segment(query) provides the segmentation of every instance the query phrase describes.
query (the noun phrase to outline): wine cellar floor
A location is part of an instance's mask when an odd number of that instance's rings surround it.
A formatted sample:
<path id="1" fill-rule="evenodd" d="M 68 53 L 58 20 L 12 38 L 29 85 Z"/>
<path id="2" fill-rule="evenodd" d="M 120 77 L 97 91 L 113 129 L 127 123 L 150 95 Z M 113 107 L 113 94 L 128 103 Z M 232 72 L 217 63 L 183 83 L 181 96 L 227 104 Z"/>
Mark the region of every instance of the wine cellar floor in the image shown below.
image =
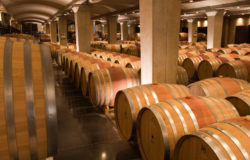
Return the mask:
<path id="1" fill-rule="evenodd" d="M 54 63 L 54 67 L 56 90 L 58 122 L 58 153 L 55 158 L 57 160 L 140 160 L 139 156 L 138 151 L 125 141 L 120 138 L 113 119 L 112 116 L 107 116 L 97 109 L 92 107 L 88 99 L 82 97 L 80 89 L 75 89 L 69 79 L 67 79 L 62 71 L 58 69 Z"/>

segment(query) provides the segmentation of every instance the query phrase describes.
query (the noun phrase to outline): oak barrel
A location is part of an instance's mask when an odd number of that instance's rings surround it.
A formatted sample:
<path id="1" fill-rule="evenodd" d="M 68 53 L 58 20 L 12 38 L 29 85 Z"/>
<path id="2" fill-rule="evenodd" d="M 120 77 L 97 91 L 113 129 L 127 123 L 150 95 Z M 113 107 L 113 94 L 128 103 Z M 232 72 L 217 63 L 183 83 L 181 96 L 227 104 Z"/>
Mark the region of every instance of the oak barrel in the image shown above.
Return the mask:
<path id="1" fill-rule="evenodd" d="M 192 95 L 199 96 L 208 96 L 225 98 L 229 96 L 233 95 L 244 90 L 249 89 L 250 86 L 248 82 L 243 80 L 233 78 L 223 77 L 214 77 L 216 78 L 211 78 L 200 81 L 193 83 L 188 86 Z"/>
<path id="2" fill-rule="evenodd" d="M 196 74 L 196 72 L 201 61 L 205 59 L 204 58 L 200 56 L 195 56 L 197 57 L 190 57 L 185 59 L 182 65 L 186 70 L 188 75 L 188 78 L 191 79 L 195 78 Z"/>
<path id="3" fill-rule="evenodd" d="M 250 90 L 245 90 L 241 92 L 240 92 L 226 98 L 229 101 L 233 104 L 241 116 L 243 116 L 250 115 Z"/>
<path id="4" fill-rule="evenodd" d="M 143 108 L 139 113 L 137 121 L 137 139 L 141 155 L 143 159 L 152 160 L 168 160 L 173 158 L 174 148 L 177 142 L 181 137 L 185 135 L 196 131 L 201 128 L 213 123 L 227 119 L 238 117 L 238 113 L 232 104 L 224 99 L 220 98 L 206 97 L 188 97 L 186 98 L 172 99 L 147 107 Z"/>
<path id="5" fill-rule="evenodd" d="M 97 62 L 87 66 L 82 67 L 81 71 L 80 80 L 80 85 L 82 92 L 83 95 L 86 96 L 88 95 L 88 87 L 89 75 L 90 73 L 95 71 L 98 70 L 106 68 L 108 68 L 112 67 L 112 62 L 104 61 L 99 61 Z"/>
<path id="6" fill-rule="evenodd" d="M 88 88 L 89 90 L 89 96 L 91 103 L 95 106 L 114 106 L 114 103 L 115 97 L 118 91 L 124 89 L 134 87 L 140 85 L 140 81 L 137 70 L 127 68 L 115 67 L 110 67 L 112 68 L 107 68 L 95 71 L 90 73 L 89 78 Z"/>
<path id="7" fill-rule="evenodd" d="M 168 99 L 182 97 L 191 96 L 191 95 L 187 87 L 180 85 L 173 84 L 153 83 L 155 84 L 144 85 L 127 89 L 119 91 L 116 96 L 115 101 L 115 107 L 116 123 L 121 136 L 126 140 L 133 140 L 133 139 L 135 135 L 135 124 L 137 117 L 139 111 L 144 107 L 164 101 Z"/>
<path id="8" fill-rule="evenodd" d="M 250 61 L 244 60 L 235 60 L 237 61 L 233 61 L 225 63 L 220 66 L 217 71 L 217 76 L 229 77 L 241 79 L 250 81 Z"/>
<path id="9" fill-rule="evenodd" d="M 174 156 L 174 160 L 200 160 L 202 159 L 207 160 L 211 159 L 212 160 L 223 160 L 230 159 L 241 160 L 245 160 L 249 159 L 250 155 L 250 121 L 245 118 L 247 117 L 239 117 L 241 118 L 236 118 L 216 123 L 203 128 L 194 133 L 187 135 L 183 136 L 178 142 L 176 146 Z"/>
<path id="10" fill-rule="evenodd" d="M 197 73 L 198 75 L 199 80 L 201 80 L 213 77 L 213 75 L 214 77 L 217 70 L 222 63 L 222 61 L 218 58 L 212 58 L 214 59 L 210 59 L 204 60 L 199 64 Z"/>
<path id="11" fill-rule="evenodd" d="M 15 42 L 4 38 L 0 38 L 0 95 L 0 159 L 3 160 L 18 159 L 22 160 L 39 159 L 45 159 L 46 157 L 53 156 L 57 151 L 57 116 L 55 96 L 55 90 L 54 79 L 50 49 L 48 45 L 40 45 L 27 42 Z"/>
<path id="12" fill-rule="evenodd" d="M 179 84 L 187 85 L 189 81 L 188 75 L 186 69 L 180 66 L 177 66 L 177 74 L 176 83 Z"/>
<path id="13" fill-rule="evenodd" d="M 138 61 L 130 62 L 126 64 L 126 68 L 132 68 L 138 70 L 142 69 L 141 68 L 141 61 L 140 60 Z"/>

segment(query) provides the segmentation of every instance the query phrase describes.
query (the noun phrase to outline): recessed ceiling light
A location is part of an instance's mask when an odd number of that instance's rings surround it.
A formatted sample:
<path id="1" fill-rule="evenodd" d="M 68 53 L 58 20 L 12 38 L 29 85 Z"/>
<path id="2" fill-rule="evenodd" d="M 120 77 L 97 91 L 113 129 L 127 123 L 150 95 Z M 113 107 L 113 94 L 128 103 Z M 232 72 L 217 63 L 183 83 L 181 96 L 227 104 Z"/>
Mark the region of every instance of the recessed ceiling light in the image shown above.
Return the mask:
<path id="1" fill-rule="evenodd" d="M 241 8 L 239 7 L 241 6 L 237 6 L 237 9 Z"/>
<path id="2" fill-rule="evenodd" d="M 192 1 L 194 0 L 189 0 L 190 3 L 194 2 Z"/>

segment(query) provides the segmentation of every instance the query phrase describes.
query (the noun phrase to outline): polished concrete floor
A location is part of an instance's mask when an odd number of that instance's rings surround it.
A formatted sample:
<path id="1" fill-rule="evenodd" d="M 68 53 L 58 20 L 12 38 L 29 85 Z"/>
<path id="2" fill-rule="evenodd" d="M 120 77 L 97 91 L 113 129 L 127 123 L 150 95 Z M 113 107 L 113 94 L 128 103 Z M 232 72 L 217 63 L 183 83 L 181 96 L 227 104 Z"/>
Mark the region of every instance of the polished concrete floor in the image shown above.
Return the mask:
<path id="1" fill-rule="evenodd" d="M 57 160 L 140 160 L 139 154 L 136 147 L 132 147 L 129 143 L 121 139 L 117 130 L 114 122 L 112 116 L 107 116 L 104 114 L 97 108 L 92 107 L 88 99 L 83 97 L 80 90 L 74 88 L 69 79 L 65 77 L 62 71 L 54 64 L 54 69 L 56 85 L 57 108 L 58 116 L 58 153 L 55 158 Z"/>

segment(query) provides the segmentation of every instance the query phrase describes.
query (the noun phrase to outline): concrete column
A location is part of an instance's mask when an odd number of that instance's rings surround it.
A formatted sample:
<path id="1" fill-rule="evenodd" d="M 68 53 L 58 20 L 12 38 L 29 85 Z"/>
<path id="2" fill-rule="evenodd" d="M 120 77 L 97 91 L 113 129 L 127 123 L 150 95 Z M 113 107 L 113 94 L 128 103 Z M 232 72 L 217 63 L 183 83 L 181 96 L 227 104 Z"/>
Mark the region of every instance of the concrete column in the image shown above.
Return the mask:
<path id="1" fill-rule="evenodd" d="M 142 84 L 146 84 L 154 82 L 171 83 L 176 83 L 177 67 L 178 45 L 178 37 L 180 25 L 180 20 L 181 4 L 180 0 L 140 0 L 140 6 L 141 40 L 141 78 Z"/>
<path id="2" fill-rule="evenodd" d="M 50 34 L 50 25 L 48 24 L 46 24 L 45 28 L 46 26 L 46 34 Z"/>
<path id="3" fill-rule="evenodd" d="M 225 17 L 224 18 L 223 26 L 222 41 L 222 47 L 227 47 L 228 41 L 229 37 L 228 39 L 229 35 L 229 18 Z"/>
<path id="4" fill-rule="evenodd" d="M 107 17 L 108 31 L 108 43 L 112 44 L 116 43 L 117 39 L 117 17 L 113 17 L 109 16 L 111 17 Z"/>
<path id="5" fill-rule="evenodd" d="M 228 44 L 234 44 L 235 42 L 236 27 L 236 18 L 231 18 L 229 21 L 229 25 L 228 40 Z"/>
<path id="6" fill-rule="evenodd" d="M 131 40 L 135 40 L 135 35 L 136 37 L 135 33 L 136 35 L 135 27 L 136 27 L 135 23 L 131 23 L 130 25 L 129 23 L 129 39 Z"/>
<path id="7" fill-rule="evenodd" d="M 56 43 L 57 41 L 57 28 L 56 21 L 51 21 L 50 23 L 50 27 L 51 41 L 52 42 Z"/>
<path id="8" fill-rule="evenodd" d="M 122 22 L 120 23 L 121 29 L 121 40 L 125 41 L 128 40 L 128 26 L 127 22 Z"/>
<path id="9" fill-rule="evenodd" d="M 214 48 L 221 47 L 222 34 L 223 22 L 224 11 L 211 11 L 206 13 L 208 18 L 208 25 L 207 42 L 207 48 L 209 49 Z"/>
<path id="10" fill-rule="evenodd" d="M 84 52 L 90 52 L 91 33 L 91 6 L 87 5 L 81 5 L 81 6 L 73 8 L 75 21 L 75 25 L 76 29 L 75 28 L 76 34 L 76 41 L 77 51 Z"/>
<path id="11" fill-rule="evenodd" d="M 67 21 L 66 17 L 60 17 L 58 23 L 58 29 L 59 41 L 60 45 L 68 46 L 67 45 L 67 32 L 68 34 L 67 29 Z"/>
<path id="12" fill-rule="evenodd" d="M 191 42 L 189 43 L 193 42 L 193 43 L 197 42 L 197 34 L 198 30 L 197 25 L 197 20 L 190 19 L 186 20 L 188 21 L 188 42 Z"/>

